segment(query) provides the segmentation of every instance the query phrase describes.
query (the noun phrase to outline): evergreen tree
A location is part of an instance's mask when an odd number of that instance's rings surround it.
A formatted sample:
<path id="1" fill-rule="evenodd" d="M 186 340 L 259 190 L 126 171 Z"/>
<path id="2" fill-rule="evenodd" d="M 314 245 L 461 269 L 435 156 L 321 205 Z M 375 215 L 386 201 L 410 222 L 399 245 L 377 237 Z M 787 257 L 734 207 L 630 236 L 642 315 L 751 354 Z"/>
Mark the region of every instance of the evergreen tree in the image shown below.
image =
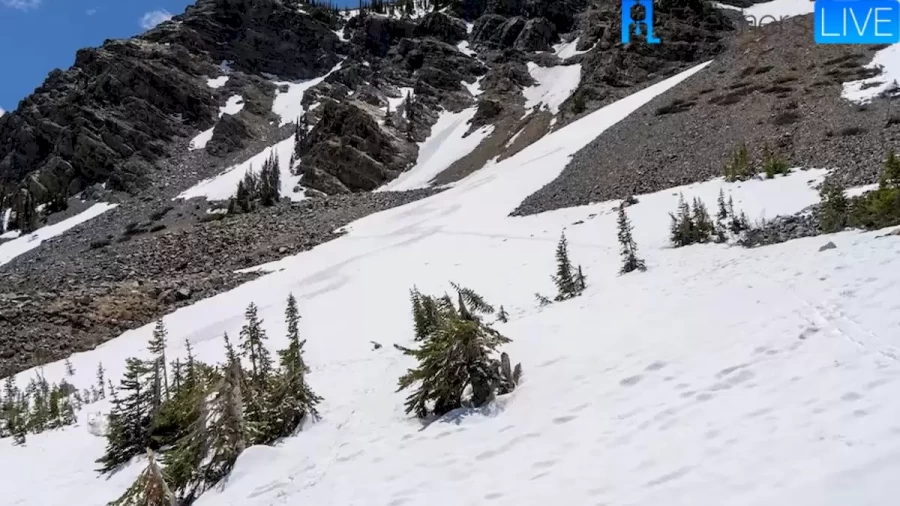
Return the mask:
<path id="1" fill-rule="evenodd" d="M 572 265 L 568 255 L 567 239 L 563 233 L 558 244 L 556 252 L 557 268 L 557 272 L 553 279 L 558 291 L 556 298 L 557 301 L 569 299 L 579 295 L 578 285 Z"/>
<path id="2" fill-rule="evenodd" d="M 728 228 L 733 234 L 738 235 L 744 231 L 749 229 L 749 221 L 744 213 L 737 214 L 734 209 L 733 198 L 729 197 L 727 208 L 729 220 Z"/>
<path id="3" fill-rule="evenodd" d="M 826 181 L 820 189 L 821 206 L 819 212 L 819 227 L 822 232 L 827 233 L 831 233 L 838 232 L 844 229 L 847 225 L 850 209 L 850 203 L 845 193 L 844 187 L 838 181 Z"/>
<path id="4" fill-rule="evenodd" d="M 267 160 L 263 164 L 258 181 L 260 203 L 265 206 L 272 206 L 276 204 L 280 197 L 280 172 L 279 163 L 277 155 L 273 152 Z"/>
<path id="5" fill-rule="evenodd" d="M 467 309 L 460 307 L 456 312 L 456 316 L 446 313 L 439 319 L 437 328 L 428 338 L 423 340 L 419 349 L 405 349 L 404 353 L 413 357 L 418 361 L 418 366 L 410 370 L 399 379 L 399 391 L 416 386 L 406 401 L 406 412 L 423 418 L 431 414 L 439 416 L 464 405 L 463 393 L 468 388 L 473 392 L 469 403 L 474 407 L 482 406 L 494 396 L 500 383 L 500 362 L 489 357 L 500 345 L 511 341 L 476 318 L 466 318 Z"/>
<path id="6" fill-rule="evenodd" d="M 162 472 L 156 462 L 153 452 L 147 448 L 148 465 L 121 497 L 115 501 L 110 502 L 108 506 L 176 506 L 176 500 L 165 479 Z"/>
<path id="7" fill-rule="evenodd" d="M 455 310 L 450 302 L 445 300 L 439 300 L 427 295 L 422 294 L 414 287 L 411 291 L 411 299 L 412 303 L 415 333 L 415 340 L 419 341 L 428 337 L 434 330 L 437 326 L 438 319 L 441 317 L 442 312 L 451 309 Z"/>
<path id="8" fill-rule="evenodd" d="M 264 390 L 271 372 L 271 359 L 264 343 L 267 339 L 266 333 L 262 326 L 262 322 L 258 317 L 258 307 L 252 302 L 245 312 L 246 323 L 241 330 L 240 335 L 241 339 L 240 346 L 244 356 L 249 360 L 251 367 L 250 380 L 255 389 L 260 391 Z"/>
<path id="9" fill-rule="evenodd" d="M 502 305 L 501 305 L 499 310 L 497 320 L 503 323 L 507 323 L 508 321 L 508 314 Z"/>
<path id="10" fill-rule="evenodd" d="M 240 346 L 243 356 L 247 358 L 251 367 L 247 374 L 245 410 L 246 425 L 248 432 L 249 442 L 256 444 L 265 444 L 271 442 L 272 435 L 275 430 L 273 390 L 273 381 L 271 357 L 264 343 L 267 339 L 261 320 L 259 320 L 255 304 L 251 303 L 245 313 L 247 321 L 240 334 L 241 339 Z M 242 370 L 238 367 L 239 378 L 243 378 Z"/>
<path id="11" fill-rule="evenodd" d="M 315 420 L 319 417 L 316 406 L 322 399 L 314 393 L 306 381 L 305 375 L 310 371 L 303 358 L 303 348 L 305 340 L 301 341 L 299 337 L 299 316 L 296 300 L 291 293 L 288 299 L 286 311 L 286 317 L 288 333 L 288 348 L 279 351 L 281 370 L 280 378 L 276 385 L 275 404 L 276 421 L 274 425 L 273 438 L 290 436 L 308 416 Z"/>
<path id="12" fill-rule="evenodd" d="M 460 312 L 464 309 L 469 312 L 474 312 L 475 318 L 479 315 L 484 315 L 493 314 L 495 311 L 494 307 L 486 302 L 482 297 L 473 290 L 469 288 L 463 287 L 451 281 L 451 285 L 458 294 Z"/>
<path id="13" fill-rule="evenodd" d="M 695 197 L 693 202 L 692 219 L 692 225 L 693 238 L 692 242 L 705 243 L 709 242 L 714 231 L 714 226 L 711 220 L 705 205 L 699 198 Z"/>
<path id="14" fill-rule="evenodd" d="M 670 235 L 670 240 L 674 247 L 680 247 L 692 244 L 695 234 L 693 230 L 693 220 L 691 214 L 690 208 L 684 198 L 683 193 L 679 197 L 677 216 L 670 213 L 671 220 Z"/>
<path id="15" fill-rule="evenodd" d="M 881 189 L 896 189 L 900 188 L 900 158 L 892 149 L 888 154 L 884 166 L 883 170 L 880 176 L 879 185 Z"/>
<path id="16" fill-rule="evenodd" d="M 740 180 L 745 180 L 753 176 L 753 171 L 750 163 L 748 150 L 746 144 L 742 144 L 736 151 L 725 167 L 725 177 L 726 181 L 732 182 Z"/>
<path id="17" fill-rule="evenodd" d="M 21 426 L 22 430 L 27 425 L 26 421 L 27 412 L 20 410 L 19 398 L 21 393 L 15 382 L 15 375 L 10 375 L 5 379 L 3 401 L 2 406 L 0 406 L 0 418 L 5 424 L 0 426 L 0 437 L 9 437 L 15 435 Z"/>
<path id="18" fill-rule="evenodd" d="M 405 100 L 404 107 L 406 115 L 406 135 L 407 141 L 411 142 L 414 140 L 413 113 L 413 99 L 411 94 L 408 90 Z"/>
<path id="19" fill-rule="evenodd" d="M 535 293 L 535 298 L 538 303 L 539 306 L 543 307 L 552 304 L 552 301 L 547 297 L 539 293 Z"/>
<path id="20" fill-rule="evenodd" d="M 104 378 L 105 376 L 105 371 L 101 361 L 98 365 L 96 373 L 97 381 L 97 390 L 101 399 L 106 398 L 106 391 Z"/>
<path id="21" fill-rule="evenodd" d="M 774 152 L 767 146 L 764 146 L 763 164 L 767 179 L 771 179 L 780 174 L 786 175 L 790 173 L 790 169 L 788 163 L 778 154 Z"/>
<path id="22" fill-rule="evenodd" d="M 146 363 L 136 358 L 129 358 L 126 362 L 126 370 L 119 389 L 119 394 L 114 397 L 109 419 L 106 452 L 97 462 L 101 464 L 100 473 L 108 473 L 118 468 L 140 453 L 148 446 L 151 423 L 151 410 L 153 399 L 153 393 L 147 384 L 147 378 L 150 374 Z"/>
<path id="23" fill-rule="evenodd" d="M 69 358 L 66 358 L 64 363 L 66 371 L 66 375 L 70 377 L 74 376 L 75 374 L 75 369 Z"/>
<path id="24" fill-rule="evenodd" d="M 35 433 L 39 433 L 47 430 L 50 419 L 50 387 L 43 375 L 39 374 L 36 378 L 31 380 L 26 390 L 26 399 L 30 397 L 30 410 L 27 400 L 25 404 L 25 410 L 28 414 L 28 425 L 27 430 Z"/>
<path id="25" fill-rule="evenodd" d="M 24 445 L 26 442 L 26 434 L 31 424 L 29 409 L 29 403 L 27 394 L 23 392 L 20 392 L 17 399 L 15 412 L 17 413 L 17 418 L 11 430 L 14 440 L 14 445 Z"/>
<path id="26" fill-rule="evenodd" d="M 150 368 L 154 377 L 154 406 L 158 408 L 164 399 L 168 398 L 169 392 L 165 348 L 166 350 L 167 331 L 161 318 L 157 322 L 148 345 L 148 349 L 153 357 Z"/>
<path id="27" fill-rule="evenodd" d="M 637 270 L 644 271 L 646 268 L 644 261 L 637 256 L 637 247 L 632 235 L 632 226 L 625 211 L 624 205 L 618 206 L 618 239 L 621 246 L 621 253 L 623 260 L 623 264 L 620 273 L 625 274 Z"/>
<path id="28" fill-rule="evenodd" d="M 724 193 L 721 188 L 720 191 L 717 202 L 718 209 L 717 209 L 715 229 L 716 238 L 716 242 L 723 243 L 727 241 L 727 230 L 728 208 L 724 197 Z"/>
<path id="29" fill-rule="evenodd" d="M 240 368 L 237 362 L 231 362 L 226 370 L 218 392 L 212 402 L 209 433 L 209 460 L 202 472 L 205 481 L 211 485 L 225 478 L 232 468 L 237 458 L 245 449 L 247 442 L 247 432 L 243 415 L 243 409 L 244 403 L 240 377 Z"/>

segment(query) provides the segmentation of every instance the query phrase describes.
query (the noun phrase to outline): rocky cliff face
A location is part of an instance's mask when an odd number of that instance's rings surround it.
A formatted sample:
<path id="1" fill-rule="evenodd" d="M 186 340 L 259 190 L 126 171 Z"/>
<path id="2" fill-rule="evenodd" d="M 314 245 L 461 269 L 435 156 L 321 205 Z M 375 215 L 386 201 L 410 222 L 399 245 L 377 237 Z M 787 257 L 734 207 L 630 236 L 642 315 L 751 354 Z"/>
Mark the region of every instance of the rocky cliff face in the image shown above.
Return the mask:
<path id="1" fill-rule="evenodd" d="M 707 4 L 697 1 L 673 0 L 660 7 L 660 26 L 668 44 L 652 47 L 634 44 L 624 49 L 618 42 L 618 2 L 582 0 L 451 0 L 444 11 L 413 18 L 391 17 L 375 13 L 347 18 L 329 10 L 284 0 L 200 0 L 180 16 L 132 40 L 107 41 L 101 48 L 80 50 L 72 69 L 55 72 L 13 112 L 0 119 L 0 193 L 8 195 L 24 184 L 40 203 L 59 195 L 68 197 L 95 183 L 107 183 L 112 188 L 134 193 L 154 186 L 160 159 L 166 159 L 194 133 L 215 126 L 219 108 L 233 89 L 211 89 L 205 82 L 227 71 L 245 84 L 242 94 L 259 96 L 253 103 L 265 104 L 219 123 L 208 152 L 215 157 L 243 148 L 244 140 L 263 136 L 271 115 L 266 109 L 275 91 L 262 76 L 275 76 L 282 80 L 304 80 L 324 75 L 342 61 L 342 68 L 309 94 L 310 102 L 325 97 L 359 109 L 358 101 L 382 108 L 397 87 L 414 88 L 422 114 L 413 117 L 412 135 L 370 128 L 368 134 L 383 137 L 369 145 L 407 143 L 425 138 L 439 108 L 458 109 L 474 102 L 463 86 L 490 71 L 496 74 L 522 73 L 522 62 L 543 57 L 562 36 L 579 37 L 579 49 L 595 49 L 570 61 L 585 68 L 576 107 L 563 107 L 563 117 L 573 117 L 616 97 L 616 90 L 640 85 L 721 50 L 720 34 L 727 23 L 712 27 L 708 19 L 717 19 Z M 301 170 L 310 174 L 310 183 L 325 192 L 364 191 L 395 176 L 411 163 L 410 149 L 397 145 L 389 162 L 379 153 L 350 154 L 333 146 L 320 148 Z M 382 175 L 372 178 L 372 163 L 362 163 L 360 178 L 350 174 L 360 154 L 378 161 Z M 488 80 L 485 89 L 490 95 L 492 83 L 518 93 L 526 79 Z M 480 112 L 482 118 L 495 117 L 513 107 L 495 99 Z M 478 53 L 462 53 L 455 45 L 466 40 Z M 340 135 L 330 137 L 332 144 L 341 140 Z"/>

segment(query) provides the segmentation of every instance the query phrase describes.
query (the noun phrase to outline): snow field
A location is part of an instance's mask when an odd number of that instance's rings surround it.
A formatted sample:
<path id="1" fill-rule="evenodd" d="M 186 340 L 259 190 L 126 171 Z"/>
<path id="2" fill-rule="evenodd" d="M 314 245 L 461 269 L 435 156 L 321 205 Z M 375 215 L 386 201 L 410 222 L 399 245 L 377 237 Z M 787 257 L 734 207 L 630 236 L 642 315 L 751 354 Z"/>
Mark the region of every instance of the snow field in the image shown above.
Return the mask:
<path id="1" fill-rule="evenodd" d="M 342 63 L 339 63 L 327 73 L 320 77 L 309 80 L 297 82 L 276 81 L 272 82 L 278 87 L 287 86 L 287 91 L 283 92 L 279 90 L 276 94 L 272 109 L 281 119 L 280 127 L 296 121 L 306 111 L 302 104 L 303 97 L 306 91 L 324 81 L 327 77 L 341 68 Z"/>
<path id="2" fill-rule="evenodd" d="M 472 152 L 479 144 L 493 132 L 493 125 L 487 125 L 466 136 L 470 127 L 469 123 L 478 109 L 473 107 L 456 113 L 445 111 L 441 112 L 438 120 L 432 128 L 429 138 L 419 144 L 419 153 L 416 165 L 376 191 L 400 191 L 428 187 L 433 179 L 455 162 Z"/>
<path id="3" fill-rule="evenodd" d="M 532 62 L 528 62 L 527 66 L 530 74 L 535 80 L 537 84 L 523 89 L 523 94 L 526 99 L 526 115 L 538 107 L 544 107 L 554 114 L 559 113 L 559 106 L 569 98 L 579 85 L 581 77 L 581 64 L 549 67 L 542 67 Z"/>

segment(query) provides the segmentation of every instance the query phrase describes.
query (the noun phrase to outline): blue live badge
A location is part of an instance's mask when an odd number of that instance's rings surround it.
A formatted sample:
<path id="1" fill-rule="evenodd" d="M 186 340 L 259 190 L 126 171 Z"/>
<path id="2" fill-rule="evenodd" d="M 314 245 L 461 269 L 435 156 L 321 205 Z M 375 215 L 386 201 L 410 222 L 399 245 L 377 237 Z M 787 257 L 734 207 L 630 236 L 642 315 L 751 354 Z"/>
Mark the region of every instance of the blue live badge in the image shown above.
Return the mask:
<path id="1" fill-rule="evenodd" d="M 891 44 L 900 42 L 900 3 L 896 0 L 816 0 L 814 20 L 815 40 L 816 44 Z"/>
<path id="2" fill-rule="evenodd" d="M 661 40 L 653 35 L 653 0 L 622 0 L 621 33 L 621 40 L 623 44 L 627 44 L 631 42 L 631 37 L 639 38 L 643 37 L 648 44 L 659 44 Z"/>

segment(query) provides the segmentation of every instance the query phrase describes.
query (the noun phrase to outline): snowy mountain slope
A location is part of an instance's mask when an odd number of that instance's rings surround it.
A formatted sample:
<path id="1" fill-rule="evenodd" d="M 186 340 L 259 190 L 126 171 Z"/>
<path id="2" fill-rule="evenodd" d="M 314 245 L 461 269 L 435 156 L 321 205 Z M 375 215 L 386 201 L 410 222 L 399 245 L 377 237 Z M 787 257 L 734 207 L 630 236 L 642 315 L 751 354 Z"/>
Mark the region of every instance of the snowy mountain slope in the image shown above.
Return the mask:
<path id="1" fill-rule="evenodd" d="M 825 175 L 821 170 L 799 171 L 777 180 L 730 184 L 718 180 L 643 196 L 628 209 L 648 272 L 619 277 L 613 202 L 512 219 L 506 216 L 524 197 L 557 175 L 572 152 L 660 92 L 702 69 L 696 68 L 608 107 L 550 135 L 515 156 L 481 170 L 440 195 L 357 221 L 348 235 L 297 256 L 260 267 L 275 273 L 167 316 L 173 356 L 183 354 L 181 339 L 191 340 L 198 355 L 211 361 L 222 357 L 222 332 L 237 333 L 246 303 L 258 303 L 273 347 L 284 345 L 283 304 L 288 291 L 299 297 L 311 384 L 325 397 L 322 420 L 276 448 L 252 447 L 243 454 L 224 489 L 203 495 L 199 505 L 339 504 L 343 505 L 604 503 L 650 505 L 889 504 L 889 486 L 900 462 L 896 440 L 898 405 L 891 394 L 900 371 L 891 339 L 897 326 L 896 238 L 851 232 L 830 236 L 839 249 L 816 253 L 824 237 L 753 250 L 710 245 L 671 250 L 666 245 L 668 221 L 680 191 L 712 203 L 722 187 L 751 218 L 795 212 L 818 199 L 810 184 Z M 497 327 L 515 341 L 505 349 L 526 368 L 522 386 L 481 415 L 461 414 L 425 428 L 402 413 L 403 394 L 394 393 L 397 378 L 411 363 L 389 345 L 408 343 L 412 336 L 407 291 L 414 283 L 425 293 L 446 291 L 448 280 L 467 284 L 510 312 L 511 321 Z M 17 486 L 6 499 L 24 505 L 101 504 L 117 496 L 139 470 L 135 465 L 108 481 L 91 473 L 104 441 L 88 433 L 84 420 L 80 426 L 31 437 L 23 449 L 0 440 L 0 470 Z M 567 229 L 573 261 L 584 265 L 590 285 L 584 297 L 538 309 L 532 293 L 552 294 L 553 249 L 563 227 Z M 76 386 L 88 386 L 98 361 L 117 379 L 126 356 L 143 353 L 150 327 L 129 332 L 89 353 L 73 356 Z M 44 368 L 51 382 L 64 376 L 62 363 Z M 370 340 L 385 345 L 372 351 Z"/>

